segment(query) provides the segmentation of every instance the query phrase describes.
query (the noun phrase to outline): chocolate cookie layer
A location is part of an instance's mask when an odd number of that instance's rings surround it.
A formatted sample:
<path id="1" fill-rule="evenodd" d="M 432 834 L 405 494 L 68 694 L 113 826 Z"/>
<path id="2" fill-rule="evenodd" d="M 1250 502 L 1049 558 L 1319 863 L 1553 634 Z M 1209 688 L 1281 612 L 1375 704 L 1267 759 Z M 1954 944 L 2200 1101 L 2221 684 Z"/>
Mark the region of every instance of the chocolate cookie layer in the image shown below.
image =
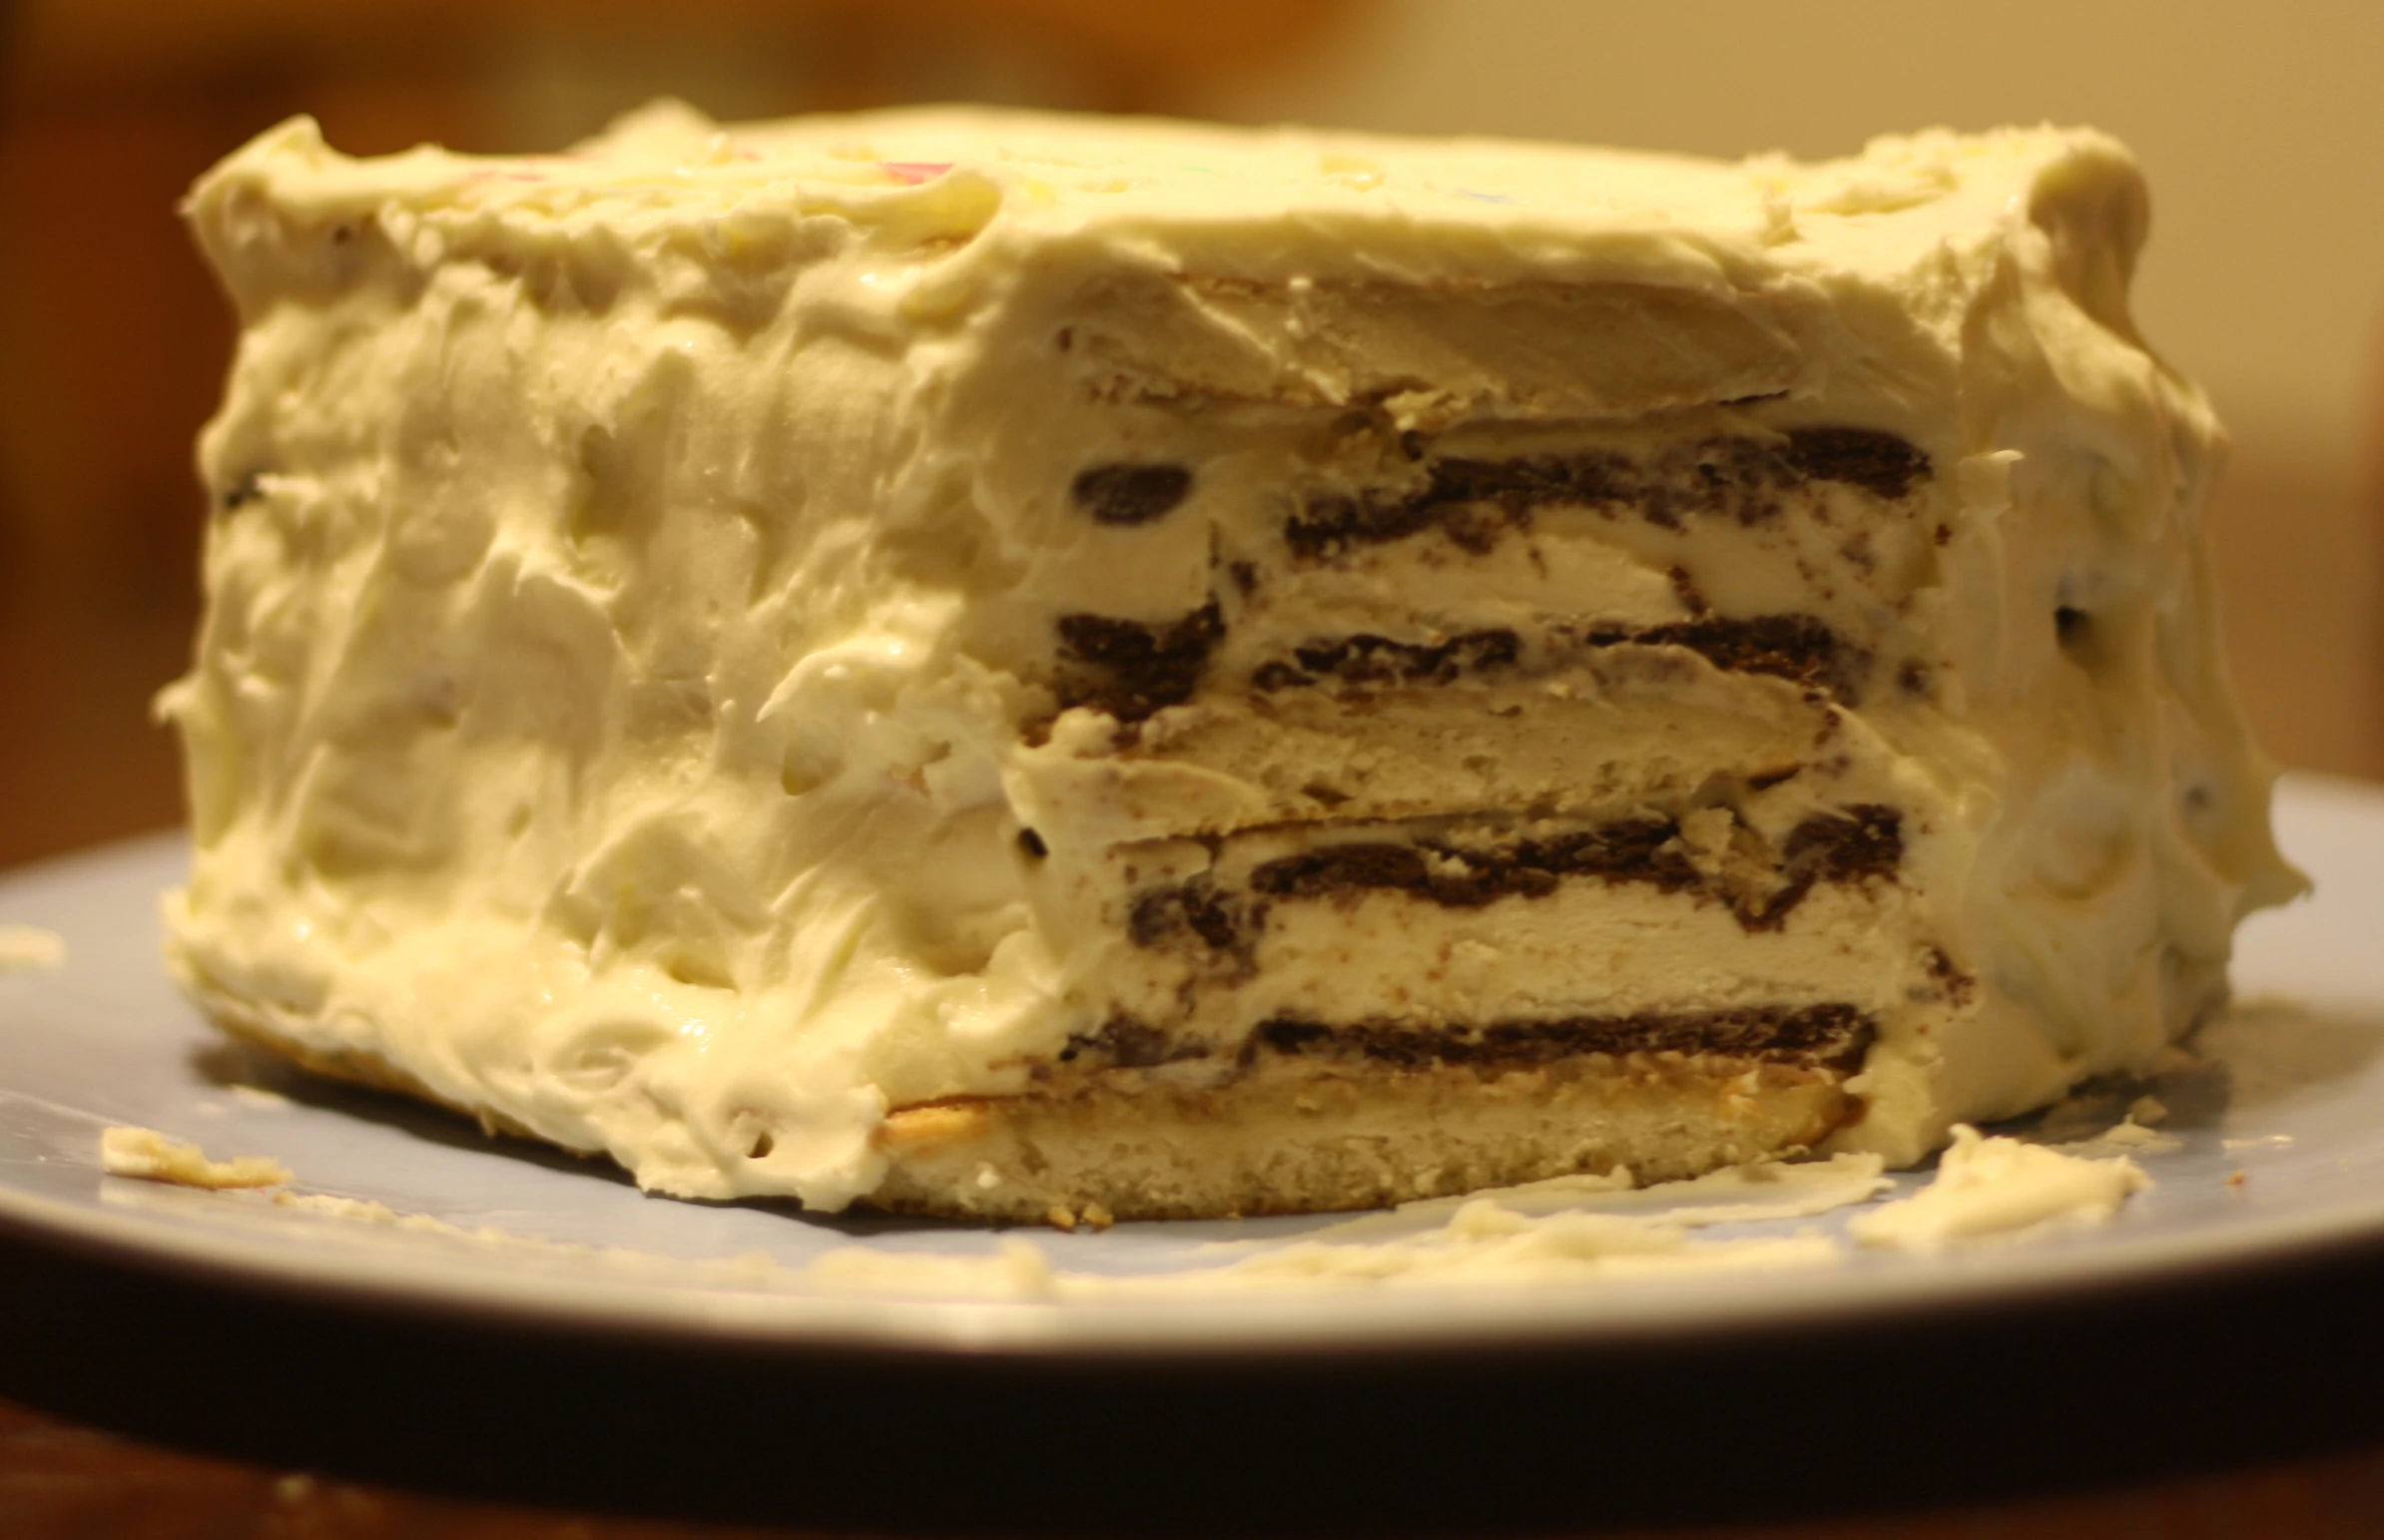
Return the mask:
<path id="1" fill-rule="evenodd" d="M 1496 460 L 1446 457 L 1429 463 L 1427 484 L 1419 491 L 1313 495 L 1284 525 L 1283 537 L 1298 560 L 1320 561 L 1350 547 L 1398 540 L 1435 529 L 1466 550 L 1486 551 L 1508 529 L 1527 526 L 1535 509 L 1557 506 L 1586 507 L 1611 517 L 1629 514 L 1671 530 L 1697 519 L 1726 518 L 1747 526 L 1779 517 L 1788 497 L 1816 482 L 1850 485 L 1884 501 L 1901 501 L 1933 473 L 1927 455 L 1896 435 L 1854 427 L 1795 428 L 1779 439 L 1724 435 L 1670 450 L 1648 461 L 1610 450 Z"/>

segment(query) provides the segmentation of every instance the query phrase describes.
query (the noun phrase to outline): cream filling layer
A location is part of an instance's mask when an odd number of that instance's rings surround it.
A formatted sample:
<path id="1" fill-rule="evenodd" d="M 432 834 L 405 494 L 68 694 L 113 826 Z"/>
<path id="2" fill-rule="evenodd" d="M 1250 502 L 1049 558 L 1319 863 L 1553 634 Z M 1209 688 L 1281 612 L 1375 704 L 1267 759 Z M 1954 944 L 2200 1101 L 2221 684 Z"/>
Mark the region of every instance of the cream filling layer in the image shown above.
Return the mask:
<path id="1" fill-rule="evenodd" d="M 1278 1018 L 1325 1024 L 1407 1024 L 1425 1032 L 1518 1021 L 1696 1015 L 1711 1012 L 1845 1004 L 1884 1022 L 1930 988 L 1927 943 L 1916 938 L 1909 908 L 1891 894 L 1829 888 L 1808 895 L 1776 930 L 1749 933 L 1718 903 L 1577 877 L 1542 898 L 1504 898 L 1478 908 L 1453 909 L 1382 891 L 1269 906 L 1249 927 L 1246 979 L 1234 958 L 1213 958 L 1191 941 L 1116 957 L 1103 1002 L 1108 1011 L 1231 1055 L 1257 1026 Z"/>

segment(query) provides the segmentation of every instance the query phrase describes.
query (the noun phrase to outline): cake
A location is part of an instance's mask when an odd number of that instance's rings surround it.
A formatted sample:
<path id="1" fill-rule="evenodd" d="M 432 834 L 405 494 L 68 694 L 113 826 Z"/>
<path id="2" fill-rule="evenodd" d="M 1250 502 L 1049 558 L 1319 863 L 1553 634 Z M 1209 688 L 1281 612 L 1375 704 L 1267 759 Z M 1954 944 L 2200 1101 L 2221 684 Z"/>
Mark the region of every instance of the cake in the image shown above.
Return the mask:
<path id="1" fill-rule="evenodd" d="M 221 1026 L 320 1070 L 417 1092 L 502 1129 L 617 1160 L 651 1191 L 1010 1220 L 1186 1217 L 1360 1207 L 1585 1170 L 1660 1179 L 1809 1150 L 1925 1157 L 1955 1124 L 2023 1114 L 2088 1076 L 2143 1068 L 2221 1000 L 2234 922 L 2296 889 L 2267 832 L 2268 780 L 2223 682 L 2199 523 L 2220 440 L 2204 398 L 2141 343 L 2125 306 L 2147 199 L 2125 150 L 2088 130 L 1890 137 L 1841 162 L 1728 164 L 1537 144 L 1424 141 L 936 108 L 725 128 L 665 103 L 559 158 L 341 157 L 301 118 L 270 131 L 204 177 L 187 210 L 244 322 L 225 403 L 204 434 L 208 610 L 193 669 L 163 700 L 186 745 L 196 857 L 168 912 L 170 965 Z"/>

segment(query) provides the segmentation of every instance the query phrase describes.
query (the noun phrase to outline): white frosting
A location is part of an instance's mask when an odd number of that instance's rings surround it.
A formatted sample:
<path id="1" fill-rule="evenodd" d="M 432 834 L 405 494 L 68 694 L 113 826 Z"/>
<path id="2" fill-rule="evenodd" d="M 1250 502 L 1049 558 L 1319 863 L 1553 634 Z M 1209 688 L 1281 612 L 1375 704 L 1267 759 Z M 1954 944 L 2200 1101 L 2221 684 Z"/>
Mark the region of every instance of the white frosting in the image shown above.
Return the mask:
<path id="1" fill-rule="evenodd" d="M 323 1052 L 385 1058 L 441 1098 L 620 1161 L 649 1189 L 710 1198 L 773 1193 L 833 1209 L 871 1192 L 885 1166 L 872 1134 L 890 1106 L 1019 1089 L 1132 971 L 1100 875 L 1119 842 L 1268 822 L 1291 793 L 1253 770 L 1329 750 L 1206 695 L 1147 724 L 1148 757 L 1119 761 L 1095 712 L 1050 715 L 1053 619 L 1082 610 L 1163 624 L 1215 592 L 1214 561 L 1281 526 L 1281 489 L 1382 469 L 1328 431 L 1348 407 L 1485 452 L 1845 423 L 1902 435 L 1936 466 L 1916 519 L 1877 527 L 1861 561 L 1832 532 L 1864 509 L 1840 491 L 1764 533 L 1564 518 L 1442 583 L 1395 547 L 1337 567 L 1228 636 L 1219 671 L 1321 630 L 1532 624 L 1563 611 L 1658 625 L 1685 614 L 1664 572 L 1685 561 L 1718 614 L 1814 613 L 1879 657 L 1927 660 L 1930 693 L 1875 689 L 1856 713 L 1810 705 L 1774 680 L 1719 676 L 1544 695 L 1529 719 L 1638 766 L 1718 740 L 1661 726 L 1675 709 L 1722 732 L 1842 746 L 1827 798 L 1903 809 L 1907 868 L 1885 900 L 1814 908 L 1776 936 L 1787 974 L 1820 979 L 1870 947 L 1881 1027 L 1848 1146 L 1916 1160 L 1957 1120 L 2024 1111 L 2091 1072 L 2143 1067 L 2219 989 L 2234 920 L 2294 889 L 2266 834 L 2266 782 L 2223 689 L 2197 524 L 2217 437 L 2203 399 L 2136 342 L 2123 305 L 2144 200 L 2125 152 L 2091 132 L 1886 139 L 1850 162 L 1733 166 L 1596 151 L 929 111 L 725 129 L 663 107 L 564 158 L 338 157 L 303 119 L 274 129 L 204 178 L 189 211 L 245 324 L 225 406 L 207 430 L 210 613 L 194 669 L 164 703 L 187 743 L 198 857 L 169 914 L 173 963 L 201 999 Z M 1199 463 L 1193 496 L 1158 524 L 1095 525 L 1066 496 L 1087 463 L 1159 457 Z M 1677 931 L 1675 899 L 1651 894 L 1593 939 L 1616 959 Z M 1416 948 L 1398 933 L 1338 939 L 1322 979 L 1403 967 Z M 1931 946 L 1977 982 L 1966 1001 L 1910 999 Z M 1802 776 L 1754 813 L 1783 828 L 1826 801 Z M 1718 1003 L 1724 970 L 1671 983 L 1679 1010 Z M 1484 776 L 1532 773 L 1521 742 L 1477 754 Z M 2065 651 L 2055 609 L 2091 613 L 2091 643 Z"/>
<path id="2" fill-rule="evenodd" d="M 2089 1139 L 2074 1142 L 2064 1148 L 2066 1153 L 2092 1156 L 2101 1156 L 2122 1152 L 2147 1155 L 2168 1153 L 2183 1148 L 2184 1141 L 2176 1136 L 2163 1133 L 2136 1121 L 2133 1114 Z"/>
<path id="3" fill-rule="evenodd" d="M 2092 1159 L 2003 1137 L 1987 1138 L 1970 1126 L 1957 1126 L 1933 1181 L 1913 1197 L 1854 1217 L 1847 1232 L 1861 1246 L 1928 1252 L 1963 1243 L 2097 1226 L 2109 1222 L 2129 1197 L 2152 1186 L 2151 1180 L 2130 1158 Z"/>
<path id="4" fill-rule="evenodd" d="M 863 1246 L 834 1249 L 804 1270 L 804 1282 L 826 1288 L 875 1292 L 1076 1298 L 1222 1296 L 1355 1288 L 1583 1283 L 1804 1268 L 1833 1263 L 1847 1255 L 1836 1240 L 1814 1231 L 1701 1240 L 1694 1233 L 1715 1226 L 1792 1222 L 1866 1202 L 1891 1186 L 1874 1155 L 1841 1155 L 1822 1162 L 1735 1166 L 1692 1180 L 1634 1190 L 1628 1174 L 1564 1177 L 1458 1198 L 1429 1200 L 1322 1228 L 1294 1241 L 1227 1242 L 1205 1247 L 1191 1265 L 1159 1275 L 1116 1277 L 1059 1269 L 1031 1242 L 1009 1237 L 992 1256 L 924 1257 Z"/>
<path id="5" fill-rule="evenodd" d="M 1629 1171 L 1563 1176 L 1510 1187 L 1487 1189 L 1461 1197 L 1419 1200 L 1310 1232 L 1307 1242 L 1330 1244 L 1386 1239 L 1417 1240 L 1419 1223 L 1438 1220 L 1460 1232 L 1481 1227 L 1455 1224 L 1461 1215 L 1485 1203 L 1523 1220 L 1593 1208 L 1606 1217 L 1647 1220 L 1681 1230 L 1808 1218 L 1873 1199 L 1892 1187 L 1876 1154 L 1840 1154 L 1824 1160 L 1793 1162 L 1766 1161 L 1724 1168 L 1696 1178 L 1637 1188 Z"/>

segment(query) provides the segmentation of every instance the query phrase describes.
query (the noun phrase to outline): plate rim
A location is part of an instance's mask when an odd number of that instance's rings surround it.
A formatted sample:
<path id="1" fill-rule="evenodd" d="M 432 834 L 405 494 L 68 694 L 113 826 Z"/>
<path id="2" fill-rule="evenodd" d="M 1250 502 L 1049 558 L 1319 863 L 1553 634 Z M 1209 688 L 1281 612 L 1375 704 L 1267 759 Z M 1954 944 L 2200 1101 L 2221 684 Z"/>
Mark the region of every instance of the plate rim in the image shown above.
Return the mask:
<path id="1" fill-rule="evenodd" d="M 1601 1283 L 1437 1284 L 1361 1295 L 1341 1290 L 1179 1299 L 989 1299 L 676 1287 L 654 1282 L 572 1286 L 545 1277 L 515 1284 L 498 1269 L 445 1270 L 409 1257 L 380 1273 L 359 1272 L 347 1252 L 287 1250 L 225 1231 L 165 1226 L 0 1188 L 0 1237 L 214 1285 L 412 1314 L 548 1328 L 625 1330 L 669 1340 L 781 1350 L 1070 1360 L 1418 1354 L 1532 1345 L 1570 1349 L 1729 1338 L 1796 1326 L 1888 1325 L 1976 1309 L 2027 1309 L 2099 1297 L 2153 1281 L 2165 1287 L 2300 1266 L 2384 1244 L 2384 1208 L 2352 1224 L 2322 1213 L 2247 1222 L 2214 1247 L 2206 1234 L 2148 1235 L 2113 1243 L 2108 1233 L 2026 1240 L 1973 1253 L 1896 1258 L 1850 1286 L 1847 1261 L 1759 1274 L 1716 1275 L 1711 1283 L 1811 1283 L 1784 1292 L 1717 1286 L 1688 1310 L 1665 1303 L 1654 1289 L 1615 1289 Z"/>
<path id="2" fill-rule="evenodd" d="M 1584 1283 L 1436 1283 L 1360 1292 L 1329 1289 L 1161 1298 L 988 1298 L 679 1285 L 653 1280 L 581 1281 L 452 1263 L 440 1253 L 395 1254 L 385 1269 L 361 1270 L 347 1248 L 295 1248 L 221 1229 L 72 1204 L 0 1183 L 0 1238 L 199 1282 L 372 1309 L 551 1328 L 622 1331 L 679 1342 L 805 1352 L 1000 1357 L 1060 1361 L 1129 1357 L 1171 1361 L 1354 1353 L 1427 1355 L 1525 1346 L 1574 1350 L 1734 1338 L 1788 1327 L 1909 1322 L 1961 1310 L 2045 1307 L 2150 1283 L 2166 1286 L 2299 1266 L 2384 1243 L 2384 1205 L 2247 1217 L 2219 1232 L 2091 1233 L 1920 1257 L 1896 1257 L 1865 1267 L 1862 1256 L 1757 1275 L 1773 1287 L 1745 1288 L 1746 1273 L 1693 1279 L 1685 1291 Z M 0 872 L 0 899 L 21 883 L 86 875 L 179 842 L 182 831 L 156 831 Z M 2278 798 L 2351 810 L 2384 822 L 2384 783 L 2294 771 L 2278 782 Z"/>

